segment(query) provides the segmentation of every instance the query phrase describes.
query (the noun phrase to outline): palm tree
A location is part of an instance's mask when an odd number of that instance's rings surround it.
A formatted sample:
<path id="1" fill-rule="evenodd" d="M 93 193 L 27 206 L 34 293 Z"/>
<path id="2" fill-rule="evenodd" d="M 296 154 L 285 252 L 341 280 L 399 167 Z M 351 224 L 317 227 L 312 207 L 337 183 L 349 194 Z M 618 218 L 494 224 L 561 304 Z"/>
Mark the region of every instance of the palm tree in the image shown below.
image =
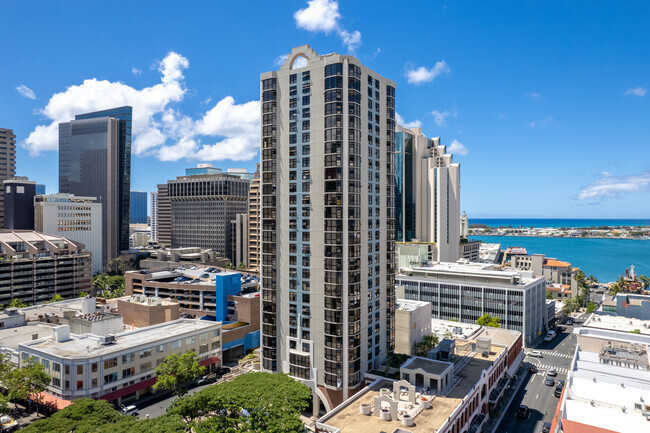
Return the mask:
<path id="1" fill-rule="evenodd" d="M 643 284 L 643 288 L 644 290 L 648 289 L 649 286 L 650 288 L 650 278 L 644 275 L 638 275 L 637 280 L 641 282 Z"/>

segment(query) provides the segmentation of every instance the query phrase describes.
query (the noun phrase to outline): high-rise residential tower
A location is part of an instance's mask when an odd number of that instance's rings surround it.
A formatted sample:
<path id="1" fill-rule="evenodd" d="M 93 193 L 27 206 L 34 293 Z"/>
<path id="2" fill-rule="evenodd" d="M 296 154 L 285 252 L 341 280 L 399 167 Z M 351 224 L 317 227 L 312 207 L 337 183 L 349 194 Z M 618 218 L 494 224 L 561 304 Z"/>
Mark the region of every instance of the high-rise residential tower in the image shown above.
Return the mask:
<path id="1" fill-rule="evenodd" d="M 130 224 L 147 224 L 147 193 L 139 191 L 130 191 Z"/>
<path id="2" fill-rule="evenodd" d="M 307 45 L 293 49 L 280 70 L 262 73 L 260 85 L 262 116 L 261 191 L 262 263 L 262 367 L 264 371 L 285 372 L 311 386 L 316 410 L 320 399 L 329 410 L 361 388 L 365 372 L 383 362 L 395 349 L 395 256 L 394 197 L 395 83 L 370 70 L 354 57 L 336 54 L 319 55 Z"/>
<path id="3" fill-rule="evenodd" d="M 16 155 L 15 136 L 12 129 L 0 128 L 0 152 L 3 156 L 0 160 L 0 228 L 4 228 L 4 188 L 3 181 L 13 178 L 16 173 Z"/>
<path id="4" fill-rule="evenodd" d="M 422 133 L 421 128 L 410 129 L 397 125 L 396 134 L 395 167 L 396 189 L 395 195 L 396 239 L 400 242 L 409 242 L 414 241 L 435 243 L 436 261 L 453 262 L 459 259 L 460 227 L 460 165 L 454 162 L 451 154 L 446 153 L 446 146 L 440 144 L 440 137 L 428 138 Z"/>
<path id="5" fill-rule="evenodd" d="M 119 256 L 120 251 L 129 249 L 130 193 L 131 131 L 132 107 L 125 106 L 96 112 L 78 115 L 72 121 L 59 124 L 59 191 L 85 197 L 97 197 L 102 205 L 103 239 L 103 263 Z"/>
<path id="6" fill-rule="evenodd" d="M 250 184 L 248 200 L 248 267 L 259 270 L 260 262 L 260 176 L 260 164 L 258 163 L 253 177 Z"/>
<path id="7" fill-rule="evenodd" d="M 150 192 L 151 206 L 151 241 L 156 242 L 158 241 L 158 191 Z"/>
<path id="8" fill-rule="evenodd" d="M 29 181 L 27 177 L 17 176 L 4 182 L 4 228 L 8 230 L 34 230 L 34 202 L 36 182 Z"/>

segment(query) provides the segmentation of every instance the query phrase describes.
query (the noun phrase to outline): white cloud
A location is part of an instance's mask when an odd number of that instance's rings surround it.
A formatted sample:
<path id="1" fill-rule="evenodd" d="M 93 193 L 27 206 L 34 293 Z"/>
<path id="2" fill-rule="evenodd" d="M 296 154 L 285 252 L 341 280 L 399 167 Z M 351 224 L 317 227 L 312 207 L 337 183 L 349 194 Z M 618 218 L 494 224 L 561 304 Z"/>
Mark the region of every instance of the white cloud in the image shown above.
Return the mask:
<path id="1" fill-rule="evenodd" d="M 606 172 L 602 172 L 600 178 L 591 184 L 583 188 L 578 195 L 579 200 L 591 199 L 614 198 L 624 194 L 646 192 L 650 183 L 650 173 L 645 173 L 623 176 L 614 176 Z"/>
<path id="2" fill-rule="evenodd" d="M 449 146 L 446 147 L 446 150 L 448 153 L 460 155 L 467 155 L 469 152 L 466 147 L 462 143 L 457 140 L 454 139 Z"/>
<path id="3" fill-rule="evenodd" d="M 444 73 L 450 73 L 450 69 L 446 62 L 444 61 L 439 61 L 431 68 L 427 68 L 423 66 L 415 69 L 407 69 L 406 75 L 408 83 L 415 84 L 419 84 L 433 81 L 435 78 Z"/>
<path id="4" fill-rule="evenodd" d="M 644 97 L 647 92 L 647 89 L 642 87 L 638 87 L 634 88 L 630 88 L 623 94 L 626 95 L 633 95 L 635 96 Z"/>
<path id="5" fill-rule="evenodd" d="M 131 71 L 134 76 L 137 76 L 141 75 L 142 71 L 142 70 L 135 67 L 132 67 Z"/>
<path id="6" fill-rule="evenodd" d="M 349 52 L 353 53 L 361 44 L 361 33 L 357 30 L 350 32 L 343 28 L 339 22 L 341 15 L 338 10 L 339 6 L 338 1 L 334 0 L 308 0 L 306 8 L 297 10 L 293 15 L 296 22 L 297 27 L 312 32 L 321 32 L 328 34 L 333 31 L 339 36 Z"/>
<path id="7" fill-rule="evenodd" d="M 534 100 L 536 100 L 540 99 L 541 95 L 538 93 L 532 92 L 530 93 L 526 93 L 525 95 L 530 98 Z"/>
<path id="8" fill-rule="evenodd" d="M 26 98 L 34 100 L 36 97 L 34 91 L 25 85 L 21 84 L 16 89 L 20 95 Z"/>
<path id="9" fill-rule="evenodd" d="M 197 159 L 220 160 L 226 159 L 249 160 L 255 156 L 259 147 L 259 100 L 237 105 L 231 96 L 227 96 L 212 107 L 200 118 L 195 120 L 175 109 L 174 105 L 183 100 L 186 92 L 183 71 L 189 67 L 189 61 L 179 53 L 171 52 L 155 66 L 162 76 L 159 83 L 139 90 L 119 82 L 112 82 L 93 78 L 84 80 L 82 84 L 70 86 L 64 91 L 53 95 L 40 113 L 52 121 L 47 125 L 38 125 L 31 133 L 23 144 L 33 155 L 58 149 L 58 123 L 71 121 L 77 114 L 125 105 L 133 106 L 133 154 L 137 156 L 154 156 L 161 160 Z M 220 137 L 215 143 L 208 137 Z M 209 98 L 203 101 L 206 106 L 210 102 Z"/>
<path id="10" fill-rule="evenodd" d="M 450 117 L 457 117 L 457 114 L 454 109 L 454 112 L 445 111 L 441 112 L 437 110 L 433 110 L 431 113 L 434 118 L 435 123 L 439 126 L 446 126 L 447 124 L 447 118 Z"/>
<path id="11" fill-rule="evenodd" d="M 527 126 L 531 128 L 543 128 L 552 124 L 554 121 L 553 117 L 548 116 L 546 119 L 540 120 L 536 120 L 529 122 Z"/>
<path id="12" fill-rule="evenodd" d="M 313 32 L 317 32 L 321 31 L 327 33 L 338 28 L 338 21 L 341 16 L 338 10 L 338 2 L 333 0 L 311 0 L 307 2 L 308 7 L 294 12 L 294 18 L 298 27 Z"/>
<path id="13" fill-rule="evenodd" d="M 396 111 L 396 120 L 397 124 L 409 129 L 422 126 L 422 122 L 421 121 L 416 119 L 416 120 L 410 122 L 406 122 L 404 118 L 398 113 Z"/>
<path id="14" fill-rule="evenodd" d="M 288 54 L 284 54 L 277 56 L 274 60 L 274 65 L 278 66 L 282 66 L 288 57 Z"/>

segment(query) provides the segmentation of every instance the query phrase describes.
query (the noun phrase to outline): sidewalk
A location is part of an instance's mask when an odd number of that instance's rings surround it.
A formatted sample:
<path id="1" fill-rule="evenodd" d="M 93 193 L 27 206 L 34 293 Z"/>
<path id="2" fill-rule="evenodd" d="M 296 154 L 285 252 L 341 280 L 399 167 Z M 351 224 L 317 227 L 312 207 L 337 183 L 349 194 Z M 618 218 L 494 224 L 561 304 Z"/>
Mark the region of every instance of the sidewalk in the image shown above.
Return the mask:
<path id="1" fill-rule="evenodd" d="M 509 407 L 511 402 L 523 383 L 527 380 L 529 371 L 529 366 L 527 362 L 522 362 L 515 376 L 509 382 L 504 393 L 495 407 L 490 412 L 490 416 L 482 428 L 482 432 L 493 432 L 497 429 Z"/>

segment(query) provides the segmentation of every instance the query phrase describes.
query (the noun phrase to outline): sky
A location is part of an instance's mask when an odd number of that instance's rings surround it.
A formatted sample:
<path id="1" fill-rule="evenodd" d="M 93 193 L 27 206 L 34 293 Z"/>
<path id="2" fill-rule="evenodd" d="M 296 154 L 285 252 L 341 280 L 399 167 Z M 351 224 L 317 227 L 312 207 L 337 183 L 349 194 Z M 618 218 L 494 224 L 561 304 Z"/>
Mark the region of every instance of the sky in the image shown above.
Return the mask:
<path id="1" fill-rule="evenodd" d="M 413 1 L 409 2 L 325 0 L 221 2 L 139 1 L 86 2 L 4 1 L 0 41 L 3 54 L 0 69 L 0 127 L 13 129 L 17 137 L 17 174 L 47 185 L 47 193 L 58 192 L 58 123 L 73 119 L 75 114 L 124 105 L 133 105 L 132 190 L 155 191 L 156 185 L 184 174 L 184 169 L 206 161 L 217 167 L 254 169 L 259 157 L 259 74 L 277 68 L 291 48 L 308 43 L 319 54 L 334 52 L 353 55 L 370 68 L 397 83 L 396 107 L 403 124 L 422 127 L 427 136 L 440 136 L 461 166 L 461 208 L 472 218 L 499 217 L 582 218 L 646 218 L 650 216 L 650 20 L 650 3 L 639 1 L 502 1 Z"/>

